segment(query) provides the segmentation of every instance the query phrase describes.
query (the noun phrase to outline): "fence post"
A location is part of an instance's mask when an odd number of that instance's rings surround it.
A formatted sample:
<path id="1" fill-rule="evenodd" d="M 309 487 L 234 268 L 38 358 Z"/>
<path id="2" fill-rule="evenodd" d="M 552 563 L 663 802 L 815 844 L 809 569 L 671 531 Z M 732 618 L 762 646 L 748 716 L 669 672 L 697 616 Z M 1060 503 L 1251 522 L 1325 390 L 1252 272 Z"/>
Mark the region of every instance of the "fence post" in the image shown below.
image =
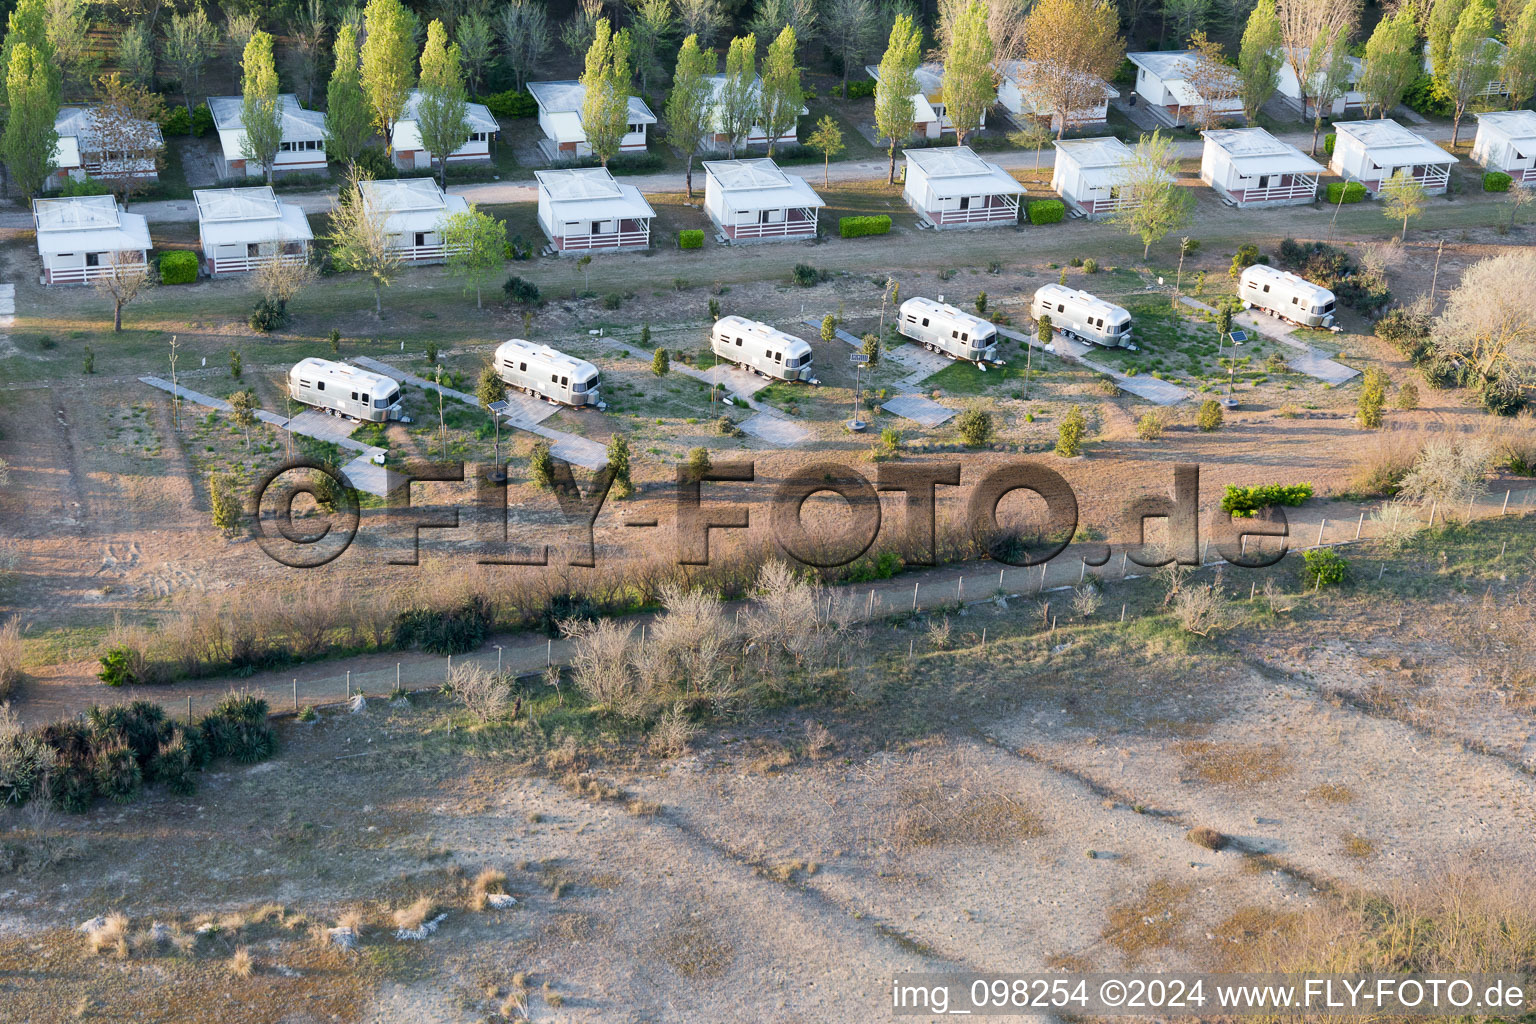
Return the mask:
<path id="1" fill-rule="evenodd" d="M 1326 517 L 1323 517 L 1320 523 L 1318 537 L 1315 546 L 1321 545 L 1324 531 L 1326 524 Z"/>
<path id="2" fill-rule="evenodd" d="M 1006 570 L 1000 568 L 999 573 L 998 589 L 1001 590 L 1004 588 L 1004 571 Z"/>
<path id="3" fill-rule="evenodd" d="M 346 694 L 349 701 L 351 696 L 350 679 L 351 671 L 347 669 L 346 676 Z"/>
<path id="4" fill-rule="evenodd" d="M 1122 609 L 1120 615 L 1120 622 L 1123 623 L 1125 618 L 1126 608 L 1126 604 L 1122 603 Z"/>
<path id="5" fill-rule="evenodd" d="M 396 688 L 398 691 L 401 687 L 401 664 L 397 661 L 397 671 Z"/>
<path id="6" fill-rule="evenodd" d="M 295 711 L 297 711 L 299 707 L 297 689 L 297 682 L 296 677 L 293 680 L 293 706 Z"/>
<path id="7" fill-rule="evenodd" d="M 1428 525 L 1431 529 L 1434 525 L 1437 508 L 1437 501 L 1433 501 L 1432 504 L 1431 514 Z"/>
<path id="8" fill-rule="evenodd" d="M 1501 508 L 1501 516 L 1506 515 L 1511 491 L 1507 489 L 1506 495 Z"/>
<path id="9" fill-rule="evenodd" d="M 983 631 L 981 638 L 981 647 L 984 652 L 986 645 L 987 627 L 984 626 Z"/>
<path id="10" fill-rule="evenodd" d="M 552 638 L 547 639 L 546 654 L 546 667 L 552 664 Z"/>
<path id="11" fill-rule="evenodd" d="M 1086 560 L 1080 562 L 1080 573 L 1079 586 L 1083 583 L 1086 571 Z"/>
<path id="12" fill-rule="evenodd" d="M 912 658 L 914 645 L 915 645 L 915 638 L 909 638 L 909 651 L 907 657 L 909 661 Z"/>
<path id="13" fill-rule="evenodd" d="M 914 581 L 914 584 L 912 600 L 912 610 L 914 613 L 917 609 L 918 599 L 918 589 L 919 585 L 918 581 Z"/>
<path id="14" fill-rule="evenodd" d="M 1360 514 L 1357 524 L 1357 531 L 1355 536 L 1355 540 L 1359 541 L 1363 527 L 1363 520 L 1364 514 L 1363 510 Z"/>
<path id="15" fill-rule="evenodd" d="M 958 578 L 957 585 L 957 599 L 963 603 L 963 575 Z"/>
<path id="16" fill-rule="evenodd" d="M 186 699 L 187 709 L 186 714 L 187 722 L 190 726 L 192 719 L 192 699 L 189 694 Z"/>
<path id="17" fill-rule="evenodd" d="M 874 595 L 874 589 L 870 588 L 866 611 L 866 619 L 871 618 L 872 616 L 872 611 Z"/>

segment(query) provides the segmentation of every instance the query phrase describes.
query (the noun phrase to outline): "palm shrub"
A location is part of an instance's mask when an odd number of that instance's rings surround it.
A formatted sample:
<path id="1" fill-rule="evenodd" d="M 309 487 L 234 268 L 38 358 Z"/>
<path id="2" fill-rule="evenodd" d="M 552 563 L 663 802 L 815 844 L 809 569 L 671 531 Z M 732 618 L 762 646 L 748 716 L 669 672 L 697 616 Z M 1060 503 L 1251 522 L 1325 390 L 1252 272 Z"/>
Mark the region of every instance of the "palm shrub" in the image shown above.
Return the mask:
<path id="1" fill-rule="evenodd" d="M 119 739 L 97 748 L 92 759 L 92 770 L 97 792 L 120 803 L 130 802 L 142 787 L 143 777 L 142 769 L 133 751 L 126 742 Z"/>
<path id="2" fill-rule="evenodd" d="M 152 763 L 153 777 L 174 794 L 185 796 L 195 792 L 198 785 L 197 774 L 198 768 L 192 751 L 188 745 L 183 730 L 174 726 L 169 737 L 160 744 Z"/>

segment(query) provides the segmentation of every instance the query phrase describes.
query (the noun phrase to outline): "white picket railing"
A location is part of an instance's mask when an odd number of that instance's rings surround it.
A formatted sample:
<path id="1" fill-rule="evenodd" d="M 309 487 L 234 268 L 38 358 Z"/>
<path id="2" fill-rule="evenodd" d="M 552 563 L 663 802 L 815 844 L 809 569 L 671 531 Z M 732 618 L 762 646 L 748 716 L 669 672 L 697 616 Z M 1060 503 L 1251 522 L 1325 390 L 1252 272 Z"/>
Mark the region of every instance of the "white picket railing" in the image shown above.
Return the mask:
<path id="1" fill-rule="evenodd" d="M 1017 219 L 1017 205 L 1004 202 L 995 205 L 990 204 L 965 210 L 931 211 L 929 215 L 936 223 L 941 225 L 998 221 L 1012 221 Z"/>
<path id="2" fill-rule="evenodd" d="M 1289 185 L 1272 186 L 1267 188 L 1250 188 L 1242 190 L 1243 203 L 1299 199 L 1311 200 L 1315 195 L 1317 186 L 1315 178 L 1304 178 Z"/>
<path id="3" fill-rule="evenodd" d="M 752 222 L 734 225 L 732 237 L 741 238 L 780 237 L 799 234 L 814 235 L 816 230 L 816 219 L 813 215 L 798 219 L 787 219 L 781 222 L 765 223 Z"/>
<path id="4" fill-rule="evenodd" d="M 114 268 L 110 265 L 92 267 L 83 266 L 48 269 L 48 284 L 84 283 L 113 274 Z M 147 267 L 146 263 L 120 264 L 121 269 L 128 270 Z"/>
<path id="5" fill-rule="evenodd" d="M 630 230 L 573 236 L 565 236 L 561 241 L 561 250 L 570 250 L 618 248 L 633 246 L 644 247 L 649 246 L 649 232 L 644 230 Z"/>
<path id="6" fill-rule="evenodd" d="M 210 257 L 208 261 L 210 274 L 215 274 L 248 272 L 275 261 L 286 264 L 302 263 L 308 257 L 303 252 L 239 257 Z"/>

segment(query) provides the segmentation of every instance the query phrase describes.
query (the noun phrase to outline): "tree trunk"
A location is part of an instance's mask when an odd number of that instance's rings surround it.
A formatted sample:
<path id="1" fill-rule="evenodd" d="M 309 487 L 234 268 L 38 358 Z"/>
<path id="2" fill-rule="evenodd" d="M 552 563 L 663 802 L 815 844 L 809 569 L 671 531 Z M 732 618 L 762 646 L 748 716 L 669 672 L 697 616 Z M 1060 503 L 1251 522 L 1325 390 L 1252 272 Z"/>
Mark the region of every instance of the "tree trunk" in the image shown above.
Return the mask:
<path id="1" fill-rule="evenodd" d="M 115 300 L 114 305 L 114 323 L 113 328 L 114 332 L 121 332 L 122 328 L 122 304 L 121 300 Z"/>
<path id="2" fill-rule="evenodd" d="M 889 156 L 888 185 L 894 185 L 895 158 L 894 153 L 895 147 L 895 143 L 893 140 L 888 150 Z"/>
<path id="3" fill-rule="evenodd" d="M 476 287 L 477 305 L 477 309 L 483 309 L 483 306 L 481 292 L 481 286 L 477 283 Z"/>
<path id="4" fill-rule="evenodd" d="M 824 188 L 829 186 L 829 173 L 830 151 L 824 153 Z"/>
<path id="5" fill-rule="evenodd" d="M 1454 112 L 1453 121 L 1453 133 L 1451 141 L 1453 151 L 1458 142 L 1459 124 L 1464 112 L 1464 107 L 1458 106 Z"/>
<path id="6" fill-rule="evenodd" d="M 693 197 L 692 178 L 692 163 L 694 157 L 692 151 L 686 156 L 685 173 L 685 180 L 687 197 L 690 201 Z"/>
<path id="7" fill-rule="evenodd" d="M 1145 262 L 1148 258 L 1150 246 L 1150 240 L 1145 242 L 1144 243 L 1144 249 L 1143 258 Z"/>
<path id="8" fill-rule="evenodd" d="M 1319 112 L 1314 121 L 1314 129 L 1312 139 L 1310 154 L 1315 157 L 1317 150 L 1317 145 L 1320 128 L 1321 116 L 1319 107 Z"/>
<path id="9" fill-rule="evenodd" d="M 374 285 L 376 304 L 376 316 L 382 318 L 382 286 L 376 281 Z"/>

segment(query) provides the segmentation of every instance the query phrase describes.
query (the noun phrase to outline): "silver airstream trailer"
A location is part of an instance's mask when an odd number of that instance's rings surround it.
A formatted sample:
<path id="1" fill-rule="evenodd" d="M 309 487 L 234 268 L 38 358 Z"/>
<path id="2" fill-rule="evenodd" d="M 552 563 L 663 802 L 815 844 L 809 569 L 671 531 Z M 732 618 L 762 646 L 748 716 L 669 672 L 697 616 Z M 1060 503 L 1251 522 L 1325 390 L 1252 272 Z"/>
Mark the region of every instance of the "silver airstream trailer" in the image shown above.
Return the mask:
<path id="1" fill-rule="evenodd" d="M 601 405 L 598 369 L 591 363 L 568 355 L 546 345 L 537 345 L 524 339 L 509 339 L 498 346 L 494 355 L 494 368 L 499 378 L 511 387 L 556 403 L 572 406 Z"/>
<path id="2" fill-rule="evenodd" d="M 711 350 L 718 359 L 735 363 L 760 374 L 788 381 L 798 380 L 814 383 L 811 346 L 804 340 L 781 331 L 767 324 L 732 315 L 718 319 L 711 332 Z"/>
<path id="3" fill-rule="evenodd" d="M 1052 282 L 1036 290 L 1030 315 L 1038 322 L 1042 316 L 1048 316 L 1053 327 L 1069 337 L 1108 347 L 1132 347 L 1132 318 L 1127 310 L 1086 292 Z"/>
<path id="4" fill-rule="evenodd" d="M 398 382 L 388 376 L 342 363 L 311 357 L 302 360 L 291 368 L 288 374 L 289 393 L 294 401 L 358 420 L 377 422 L 396 420 L 409 423 L 409 417 L 402 415 L 400 400 L 401 396 Z"/>
<path id="5" fill-rule="evenodd" d="M 902 303 L 898 320 L 899 333 L 926 347 L 955 359 L 976 362 L 996 362 L 997 333 L 994 324 L 950 305 L 921 297 L 909 299 Z"/>
<path id="6" fill-rule="evenodd" d="M 1255 264 L 1245 269 L 1241 275 L 1238 294 L 1245 308 L 1256 308 L 1301 326 L 1328 329 L 1334 325 L 1335 297 L 1332 292 L 1297 275 L 1262 264 Z"/>

